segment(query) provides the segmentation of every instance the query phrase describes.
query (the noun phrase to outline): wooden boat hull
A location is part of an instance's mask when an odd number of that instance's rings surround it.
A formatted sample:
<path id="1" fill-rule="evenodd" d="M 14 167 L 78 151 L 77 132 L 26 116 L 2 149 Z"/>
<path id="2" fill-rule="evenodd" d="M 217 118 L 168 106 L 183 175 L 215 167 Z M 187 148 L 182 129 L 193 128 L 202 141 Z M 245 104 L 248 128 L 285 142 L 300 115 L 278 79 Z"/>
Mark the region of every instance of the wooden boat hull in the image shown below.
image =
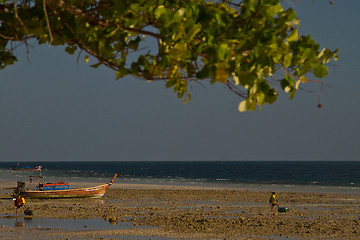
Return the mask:
<path id="1" fill-rule="evenodd" d="M 11 169 L 14 171 L 41 171 L 38 169 L 30 168 L 27 168 L 23 169 Z"/>
<path id="2" fill-rule="evenodd" d="M 34 190 L 21 190 L 20 192 L 23 197 L 28 198 L 101 198 L 105 193 L 110 186 L 109 184 L 105 184 L 103 185 L 87 188 L 70 189 L 60 190 L 46 190 L 42 191 Z"/>
<path id="3" fill-rule="evenodd" d="M 106 184 L 96 186 L 92 187 L 80 188 L 57 190 L 20 190 L 20 194 L 25 198 L 50 199 L 48 198 L 101 198 L 106 192 L 113 182 L 116 177 L 116 173 L 115 175 L 111 182 Z"/>

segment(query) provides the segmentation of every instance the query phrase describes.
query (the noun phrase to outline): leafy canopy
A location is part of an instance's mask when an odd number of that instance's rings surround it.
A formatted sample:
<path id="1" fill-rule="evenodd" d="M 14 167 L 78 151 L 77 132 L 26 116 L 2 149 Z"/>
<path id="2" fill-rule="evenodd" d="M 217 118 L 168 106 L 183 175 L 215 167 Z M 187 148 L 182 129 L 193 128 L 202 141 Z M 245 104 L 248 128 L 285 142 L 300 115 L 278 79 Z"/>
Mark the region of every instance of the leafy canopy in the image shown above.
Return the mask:
<path id="1" fill-rule="evenodd" d="M 12 1 L 2 0 L 0 4 L 0 70 L 17 61 L 14 50 L 20 43 L 27 45 L 31 38 L 39 44 L 63 45 L 67 54 L 84 54 L 84 60 L 88 63 L 90 55 L 98 61 L 90 66 L 95 68 L 104 65 L 114 70 L 118 79 L 129 74 L 150 81 L 161 80 L 165 82 L 167 88 L 172 88 L 179 98 L 192 99 L 187 86 L 193 82 L 207 81 L 224 84 L 232 91 L 244 99 L 239 105 L 239 111 L 252 111 L 265 104 L 275 102 L 279 91 L 285 91 L 292 99 L 300 85 L 310 81 L 309 74 L 317 78 L 324 78 L 328 73 L 327 63 L 337 59 L 337 50 L 322 49 L 310 36 L 298 36 L 299 21 L 293 8 L 284 9 L 278 0 L 208 1 L 200 0 L 42 0 Z M 144 51 L 143 46 L 146 38 L 156 38 L 157 48 Z"/>

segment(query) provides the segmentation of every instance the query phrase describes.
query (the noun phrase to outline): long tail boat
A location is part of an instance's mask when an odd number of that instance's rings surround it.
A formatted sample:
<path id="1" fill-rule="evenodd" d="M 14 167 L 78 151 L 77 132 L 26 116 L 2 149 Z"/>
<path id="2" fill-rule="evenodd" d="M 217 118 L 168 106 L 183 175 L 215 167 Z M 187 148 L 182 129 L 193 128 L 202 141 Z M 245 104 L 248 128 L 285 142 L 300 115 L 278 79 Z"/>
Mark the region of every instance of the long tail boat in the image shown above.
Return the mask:
<path id="1" fill-rule="evenodd" d="M 42 172 L 41 171 L 42 166 L 31 167 L 29 166 L 20 166 L 19 162 L 16 167 L 15 165 L 12 169 L 14 171 L 38 171 Z"/>
<path id="2" fill-rule="evenodd" d="M 59 198 L 101 198 L 112 184 L 116 178 L 117 174 L 115 174 L 113 178 L 109 183 L 96 186 L 92 187 L 80 188 L 69 188 L 68 183 L 61 182 L 55 183 L 39 184 L 36 190 L 25 189 L 24 182 L 18 182 L 18 186 L 16 190 L 15 189 L 15 194 L 21 194 L 25 198 L 36 198 L 40 199 Z"/>

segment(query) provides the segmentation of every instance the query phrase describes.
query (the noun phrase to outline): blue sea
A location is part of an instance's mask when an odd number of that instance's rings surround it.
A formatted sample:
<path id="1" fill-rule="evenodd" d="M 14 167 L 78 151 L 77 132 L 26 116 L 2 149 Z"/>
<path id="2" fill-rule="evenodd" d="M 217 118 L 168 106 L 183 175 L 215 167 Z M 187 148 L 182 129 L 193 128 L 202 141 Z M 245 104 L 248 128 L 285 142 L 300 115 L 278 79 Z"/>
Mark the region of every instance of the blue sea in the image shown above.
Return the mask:
<path id="1" fill-rule="evenodd" d="M 41 172 L 24 172 L 11 170 L 17 164 L 13 162 L 0 162 L 0 180 L 26 180 L 29 174 L 35 175 L 40 174 L 45 178 L 67 181 L 86 182 L 108 182 L 116 172 L 118 176 L 115 182 L 131 184 L 159 184 L 213 186 L 249 189 L 309 191 L 342 192 L 360 194 L 360 162 L 340 161 L 229 161 L 142 161 L 128 162 L 124 161 L 114 162 L 20 162 L 21 166 L 35 167 L 39 165 L 43 167 Z"/>

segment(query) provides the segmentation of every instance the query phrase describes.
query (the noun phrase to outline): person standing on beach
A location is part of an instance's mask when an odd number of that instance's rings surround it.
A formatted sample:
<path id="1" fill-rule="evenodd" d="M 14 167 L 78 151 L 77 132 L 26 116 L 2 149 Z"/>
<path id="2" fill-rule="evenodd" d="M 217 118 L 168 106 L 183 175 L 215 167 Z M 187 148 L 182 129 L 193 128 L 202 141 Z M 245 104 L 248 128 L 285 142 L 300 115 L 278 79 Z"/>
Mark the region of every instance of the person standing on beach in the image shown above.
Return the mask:
<path id="1" fill-rule="evenodd" d="M 15 201 L 16 211 L 16 217 L 18 214 L 18 209 L 22 207 L 23 205 L 26 209 L 27 208 L 25 204 L 25 199 L 23 198 L 21 194 L 18 194 L 16 197 Z"/>
<path id="2" fill-rule="evenodd" d="M 271 212 L 273 212 L 274 205 L 275 207 L 276 205 L 279 209 L 279 205 L 276 200 L 275 193 L 276 192 L 272 192 L 272 194 L 270 198 L 269 202 L 271 205 Z"/>

